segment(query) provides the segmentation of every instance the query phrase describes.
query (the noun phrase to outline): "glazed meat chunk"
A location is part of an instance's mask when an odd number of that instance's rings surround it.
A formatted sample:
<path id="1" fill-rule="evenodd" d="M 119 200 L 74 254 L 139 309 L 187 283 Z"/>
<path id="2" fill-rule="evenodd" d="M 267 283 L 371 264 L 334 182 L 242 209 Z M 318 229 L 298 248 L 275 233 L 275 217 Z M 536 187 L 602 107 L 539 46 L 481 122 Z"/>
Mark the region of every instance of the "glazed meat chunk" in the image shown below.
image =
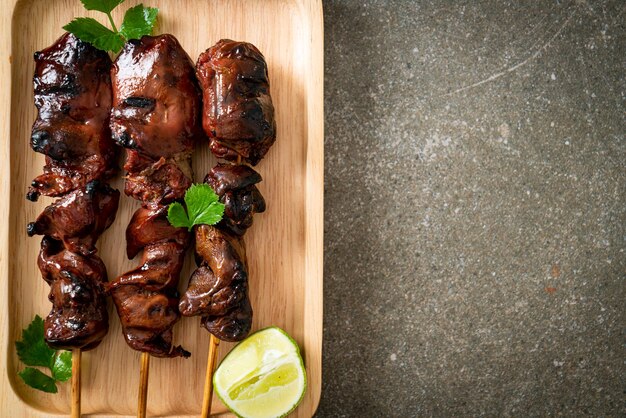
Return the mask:
<path id="1" fill-rule="evenodd" d="M 34 179 L 27 195 L 27 199 L 35 201 L 41 194 L 49 196 L 61 196 L 96 179 L 106 179 L 116 172 L 116 148 L 111 138 L 108 122 L 111 103 L 111 86 L 110 77 L 111 61 L 108 54 L 80 40 L 67 32 L 51 46 L 35 54 L 34 94 L 38 115 L 32 129 L 31 142 L 32 149 L 46 156 L 43 174 Z"/>
<path id="2" fill-rule="evenodd" d="M 166 219 L 168 203 L 182 200 L 186 191 L 192 184 L 191 156 L 195 142 L 202 133 L 200 122 L 200 96 L 192 62 L 173 35 L 166 35 L 147 36 L 128 42 L 114 63 L 112 72 L 113 94 L 113 107 L 111 115 L 111 129 L 116 142 L 126 149 L 126 161 L 124 167 L 126 171 L 125 193 L 142 202 L 142 207 L 135 212 L 126 232 L 128 257 L 133 258 L 143 250 L 140 265 L 114 280 L 110 288 L 122 326 L 124 337 L 131 348 L 160 357 L 190 356 L 181 346 L 173 346 L 173 326 L 179 319 L 177 287 L 185 253 L 189 245 L 190 235 L 186 229 L 172 227 Z"/>
<path id="3" fill-rule="evenodd" d="M 239 155 L 245 162 L 255 165 L 261 160 L 274 142 L 276 137 L 276 124 L 274 118 L 274 109 L 270 93 L 267 65 L 263 56 L 255 46 L 249 43 L 223 39 L 199 56 L 196 66 L 196 72 L 203 94 L 203 127 L 210 140 L 211 151 L 219 158 L 236 161 Z"/>

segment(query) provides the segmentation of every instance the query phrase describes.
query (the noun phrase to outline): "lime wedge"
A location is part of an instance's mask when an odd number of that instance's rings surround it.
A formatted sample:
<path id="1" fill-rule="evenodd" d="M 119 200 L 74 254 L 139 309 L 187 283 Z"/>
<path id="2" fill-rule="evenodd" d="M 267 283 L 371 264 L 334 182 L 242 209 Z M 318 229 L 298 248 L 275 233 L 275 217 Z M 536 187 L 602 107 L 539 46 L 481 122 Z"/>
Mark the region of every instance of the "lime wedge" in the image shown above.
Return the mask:
<path id="1" fill-rule="evenodd" d="M 303 397 L 306 387 L 306 373 L 297 343 L 282 329 L 275 327 L 269 327 L 252 334 L 236 346 L 231 351 L 223 360 L 215 372 L 213 378 L 215 391 L 224 404 L 238 416 L 248 418 L 276 418 L 285 416 L 297 407 Z"/>

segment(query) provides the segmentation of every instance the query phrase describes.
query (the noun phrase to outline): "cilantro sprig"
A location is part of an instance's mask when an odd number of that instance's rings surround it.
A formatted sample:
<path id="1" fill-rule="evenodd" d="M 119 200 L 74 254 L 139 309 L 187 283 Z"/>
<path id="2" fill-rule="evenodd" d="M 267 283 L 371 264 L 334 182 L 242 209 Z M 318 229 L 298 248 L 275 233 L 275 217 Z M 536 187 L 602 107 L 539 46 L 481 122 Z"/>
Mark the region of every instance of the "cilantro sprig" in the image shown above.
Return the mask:
<path id="1" fill-rule="evenodd" d="M 92 10 L 99 11 L 106 14 L 110 23 L 112 30 L 103 25 L 95 19 L 83 17 L 76 18 L 63 27 L 66 31 L 70 32 L 82 40 L 91 44 L 97 48 L 106 51 L 119 52 L 123 46 L 125 42 L 131 39 L 138 39 L 145 35 L 150 35 L 152 32 L 157 20 L 158 8 L 145 7 L 141 4 L 131 8 L 126 11 L 122 24 L 118 30 L 112 17 L 111 12 L 126 0 L 81 0 L 86 10 Z"/>
<path id="2" fill-rule="evenodd" d="M 58 389 L 56 383 L 66 381 L 71 377 L 72 371 L 72 353 L 68 351 L 59 352 L 49 347 L 44 340 L 44 320 L 37 314 L 27 328 L 22 331 L 22 340 L 16 341 L 15 345 L 19 359 L 25 364 L 32 367 L 27 367 L 18 374 L 26 384 L 36 389 L 51 393 L 57 393 Z M 51 377 L 40 370 L 33 367 L 43 367 L 48 368 L 51 372 Z"/>
<path id="3" fill-rule="evenodd" d="M 184 199 L 187 211 L 180 202 L 171 203 L 168 209 L 168 220 L 174 227 L 185 227 L 191 230 L 193 226 L 203 224 L 212 225 L 218 223 L 222 218 L 225 206 L 219 202 L 219 197 L 209 185 L 205 184 L 194 184 L 189 188 L 185 194 Z"/>

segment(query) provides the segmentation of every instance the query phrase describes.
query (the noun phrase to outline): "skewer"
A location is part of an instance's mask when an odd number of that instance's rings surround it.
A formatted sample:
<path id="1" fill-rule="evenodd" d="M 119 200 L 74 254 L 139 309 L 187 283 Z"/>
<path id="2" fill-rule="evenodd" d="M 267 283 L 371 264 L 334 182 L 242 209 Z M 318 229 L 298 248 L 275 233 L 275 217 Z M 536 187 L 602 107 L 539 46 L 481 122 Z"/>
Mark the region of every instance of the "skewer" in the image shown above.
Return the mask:
<path id="1" fill-rule="evenodd" d="M 138 399 L 138 405 L 137 418 L 146 418 L 147 402 L 148 381 L 149 375 L 149 368 L 150 356 L 147 352 L 142 352 L 141 357 L 140 380 L 139 392 Z"/>
<path id="2" fill-rule="evenodd" d="M 212 400 L 213 396 L 213 374 L 216 366 L 217 356 L 220 340 L 212 334 L 210 334 L 210 338 L 207 362 L 207 366 L 205 378 L 205 382 L 201 414 L 201 418 L 209 418 L 211 413 Z M 241 164 L 242 160 L 241 154 L 237 156 L 236 164 Z"/>
<path id="3" fill-rule="evenodd" d="M 193 181 L 189 172 L 195 139 L 201 130 L 197 114 L 201 106 L 199 93 L 193 72 L 193 64 L 175 37 L 168 34 L 143 37 L 135 42 L 127 42 L 111 68 L 112 108 L 109 122 L 112 136 L 126 151 L 127 159 L 123 169 L 126 173 L 125 190 L 129 196 L 141 202 L 142 206 L 135 211 L 127 227 L 126 254 L 130 259 L 142 253 L 140 265 L 115 278 L 109 286 L 126 341 L 132 348 L 141 352 L 139 384 L 138 388 L 136 417 L 146 418 L 150 358 L 190 357 L 190 353 L 180 346 L 172 346 L 172 328 L 180 317 L 173 305 L 178 305 L 177 287 L 185 253 L 191 238 L 188 231 L 167 224 L 166 216 L 168 204 L 183 200 L 187 186 Z M 182 103 L 180 108 L 168 113 L 168 102 Z M 133 110 L 132 116 L 122 109 L 147 109 L 146 111 Z M 129 297 L 135 298 L 132 304 L 125 303 Z M 168 304 L 161 310 L 163 300 Z M 142 309 L 157 308 L 148 312 Z M 153 116 L 145 118 L 145 112 Z M 140 155 L 141 164 L 136 163 Z"/>
<path id="4" fill-rule="evenodd" d="M 210 338 L 206 374 L 201 418 L 208 418 L 211 413 L 211 409 L 213 393 L 213 384 L 212 379 L 216 364 L 218 351 L 220 340 L 212 334 L 210 334 Z"/>
<path id="5" fill-rule="evenodd" d="M 81 356 L 82 352 L 81 349 L 72 349 L 72 370 L 71 393 L 71 418 L 81 418 Z"/>
<path id="6" fill-rule="evenodd" d="M 68 32 L 51 45 L 34 55 L 35 67 L 33 78 L 34 96 L 37 113 L 30 140 L 33 150 L 46 156 L 43 173 L 35 178 L 30 185 L 26 198 L 34 202 L 41 195 L 57 198 L 32 222 L 28 223 L 26 231 L 29 236 L 43 235 L 37 265 L 43 277 L 50 287 L 49 299 L 53 306 L 45 322 L 45 341 L 55 346 L 74 347 L 71 351 L 70 418 L 81 418 L 81 347 L 96 348 L 108 330 L 107 306 L 103 284 L 107 277 L 105 267 L 101 259 L 95 256 L 97 238 L 112 224 L 118 208 L 119 191 L 112 189 L 107 183 L 117 165 L 114 150 L 115 145 L 109 131 L 111 58 L 106 54 Z M 68 101 L 65 80 L 72 80 L 72 99 Z M 85 126 L 78 127 L 73 116 L 79 117 Z M 89 329 L 72 326 L 78 324 L 89 324 Z M 65 284 L 70 277 L 73 285 Z M 69 119 L 62 115 L 73 114 Z"/>

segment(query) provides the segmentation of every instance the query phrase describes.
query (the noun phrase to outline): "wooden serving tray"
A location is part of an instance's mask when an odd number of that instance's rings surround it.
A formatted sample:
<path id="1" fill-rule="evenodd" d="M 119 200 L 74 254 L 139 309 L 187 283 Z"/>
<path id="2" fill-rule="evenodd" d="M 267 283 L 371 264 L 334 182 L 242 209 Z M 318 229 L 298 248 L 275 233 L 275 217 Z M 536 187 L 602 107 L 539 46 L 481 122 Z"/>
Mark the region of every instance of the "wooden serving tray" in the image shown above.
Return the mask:
<path id="1" fill-rule="evenodd" d="M 144 0 L 144 4 L 160 8 L 158 33 L 173 33 L 195 62 L 200 53 L 221 38 L 250 41 L 259 47 L 267 59 L 278 126 L 277 141 L 257 167 L 264 180 L 259 187 L 267 201 L 268 211 L 255 217 L 254 225 L 245 236 L 249 257 L 251 297 L 254 311 L 253 330 L 272 325 L 282 327 L 297 340 L 303 351 L 308 377 L 308 388 L 304 400 L 292 416 L 311 417 L 318 405 L 321 387 L 323 224 L 323 33 L 321 0 Z M 24 366 L 17 358 L 13 344 L 36 313 L 45 318 L 51 306 L 47 299 L 48 288 L 35 265 L 41 237 L 28 238 L 24 229 L 53 199 L 43 197 L 36 204 L 25 200 L 25 193 L 30 182 L 42 169 L 44 157 L 32 151 L 29 145 L 30 130 L 36 114 L 32 92 L 33 53 L 49 45 L 63 33 L 62 26 L 74 17 L 91 16 L 105 23 L 105 15 L 85 11 L 78 0 L 0 0 L 0 207 L 0 363 L 5 370 L 0 381 L 0 415 L 8 417 L 46 417 L 69 414 L 70 396 L 69 383 L 61 385 L 59 393 L 52 395 L 28 388 L 16 375 Z M 136 414 L 140 354 L 130 349 L 124 341 L 115 309 L 110 304 L 111 324 L 109 333 L 98 348 L 83 354 L 82 412 L 91 416 L 122 416 Z M 147 412 L 152 416 L 200 415 L 209 334 L 199 326 L 199 318 L 183 318 L 174 328 L 175 341 L 193 353 L 190 359 L 151 359 Z M 99 254 L 106 263 L 110 277 L 114 277 L 137 265 L 137 260 L 127 260 L 125 254 L 125 227 L 139 203 L 123 194 L 115 223 L 99 240 Z M 203 141 L 196 149 L 193 161 L 195 179 L 198 183 L 216 162 Z M 194 266 L 191 250 L 180 282 L 183 289 Z M 124 10 L 140 2 L 128 0 L 114 15 L 116 22 L 121 22 Z M 214 410 L 217 415 L 228 412 L 216 397 Z M 220 358 L 231 349 L 232 344 L 221 343 Z M 122 191 L 121 174 L 112 184 Z"/>

